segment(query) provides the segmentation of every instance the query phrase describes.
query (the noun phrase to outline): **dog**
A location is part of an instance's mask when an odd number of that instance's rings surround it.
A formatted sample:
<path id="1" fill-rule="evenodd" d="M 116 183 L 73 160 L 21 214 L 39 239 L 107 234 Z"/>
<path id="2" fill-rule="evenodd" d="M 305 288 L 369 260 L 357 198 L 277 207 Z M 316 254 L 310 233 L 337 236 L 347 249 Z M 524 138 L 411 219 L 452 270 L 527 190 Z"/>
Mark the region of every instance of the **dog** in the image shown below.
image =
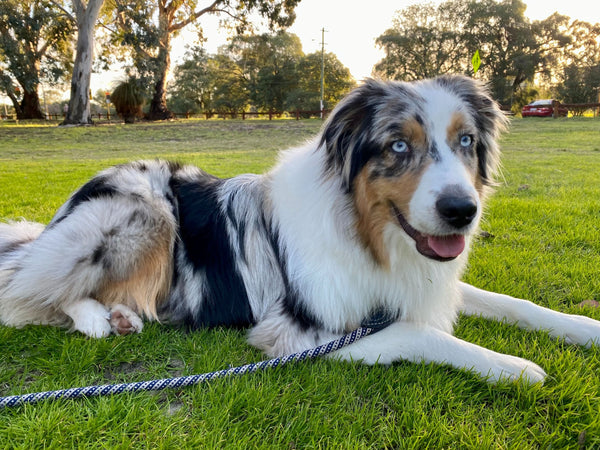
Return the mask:
<path id="1" fill-rule="evenodd" d="M 471 371 L 490 382 L 522 380 L 531 383 L 542 382 L 546 373 L 533 362 L 489 350 L 453 337 L 452 330 L 459 313 L 510 322 L 532 330 L 542 329 L 571 343 L 589 346 L 600 343 L 600 322 L 582 316 L 562 314 L 524 300 L 484 291 L 459 281 L 499 164 L 498 136 L 506 127 L 505 117 L 483 84 L 464 76 L 449 75 L 410 83 L 367 80 L 345 97 L 330 114 L 318 137 L 304 145 L 281 153 L 278 163 L 267 174 L 218 179 L 195 167 L 159 160 L 134 162 L 105 169 L 74 193 L 46 226 L 24 221 L 0 225 L 0 321 L 7 326 L 42 324 L 69 327 L 93 338 L 142 331 L 144 319 L 185 325 L 191 328 L 223 326 L 249 328 L 248 342 L 273 357 L 299 351 L 330 341 L 378 316 L 390 325 L 334 353 L 340 359 L 387 364 L 400 360 L 433 362 Z"/>

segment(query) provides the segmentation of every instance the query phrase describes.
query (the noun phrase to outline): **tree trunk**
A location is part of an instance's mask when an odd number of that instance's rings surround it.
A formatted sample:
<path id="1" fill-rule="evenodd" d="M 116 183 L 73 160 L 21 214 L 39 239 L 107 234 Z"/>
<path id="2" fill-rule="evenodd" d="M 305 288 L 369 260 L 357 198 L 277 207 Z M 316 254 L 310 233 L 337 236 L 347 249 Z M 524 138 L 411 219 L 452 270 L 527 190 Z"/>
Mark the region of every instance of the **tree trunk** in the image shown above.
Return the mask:
<path id="1" fill-rule="evenodd" d="M 39 98 L 37 91 L 37 84 L 34 90 L 24 91 L 23 96 L 19 109 L 17 109 L 17 120 L 34 119 L 45 119 L 45 117 L 41 110 Z"/>
<path id="2" fill-rule="evenodd" d="M 87 125 L 92 123 L 90 108 L 90 84 L 93 56 L 94 31 L 99 12 L 104 0 L 89 0 L 86 8 L 79 0 L 73 0 L 73 6 L 76 13 L 78 32 L 76 54 L 71 82 L 71 91 L 68 109 L 64 120 L 61 125 Z"/>
<path id="3" fill-rule="evenodd" d="M 173 11 L 169 11 L 168 8 L 164 9 L 159 9 L 159 26 L 160 30 L 159 45 L 159 51 L 157 57 L 157 62 L 158 72 L 156 76 L 155 91 L 150 106 L 150 110 L 148 116 L 148 120 L 166 120 L 175 118 L 174 114 L 168 110 L 166 102 L 166 90 L 167 78 L 170 68 L 170 52 L 171 32 L 169 28 L 172 17 Z"/>
<path id="4" fill-rule="evenodd" d="M 161 72 L 158 76 L 153 97 L 150 106 L 148 117 L 149 120 L 166 120 L 175 118 L 175 115 L 168 108 L 166 102 L 166 87 L 167 71 L 161 71 Z M 166 59 L 169 59 L 168 55 Z"/>

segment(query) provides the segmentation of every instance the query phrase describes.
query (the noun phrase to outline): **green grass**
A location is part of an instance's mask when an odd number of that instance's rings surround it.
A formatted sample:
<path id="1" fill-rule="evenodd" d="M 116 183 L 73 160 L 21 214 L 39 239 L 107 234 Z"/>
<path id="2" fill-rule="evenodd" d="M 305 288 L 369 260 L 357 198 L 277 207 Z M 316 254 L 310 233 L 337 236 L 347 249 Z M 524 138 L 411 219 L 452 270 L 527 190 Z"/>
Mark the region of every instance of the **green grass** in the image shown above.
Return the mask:
<path id="1" fill-rule="evenodd" d="M 437 365 L 398 363 L 388 367 L 371 367 L 321 360 L 186 389 L 72 401 L 57 401 L 0 411 L 0 448 L 370 448 L 592 448 L 600 446 L 600 351 L 566 345 L 542 332 L 526 332 L 515 327 L 473 318 L 460 318 L 455 331 L 459 337 L 494 350 L 532 359 L 550 374 L 544 386 L 527 387 L 520 383 L 489 386 L 471 374 Z M 565 312 L 581 312 L 600 320 L 600 311 L 576 306 L 586 299 L 600 300 L 600 235 L 597 224 L 600 213 L 600 121 L 592 119 L 514 120 L 510 133 L 503 137 L 503 170 L 499 185 L 490 202 L 481 228 L 488 233 L 475 242 L 465 280 L 478 286 L 526 298 Z M 276 150 L 298 144 L 317 133 L 320 121 L 187 121 L 174 123 L 100 126 L 88 128 L 62 128 L 25 125 L 0 125 L 0 218 L 25 218 L 47 222 L 69 193 L 101 168 L 135 158 L 166 157 L 194 163 L 220 176 L 264 171 L 276 161 Z M 221 329 L 190 332 L 150 323 L 140 335 L 93 340 L 58 329 L 34 326 L 19 330 L 0 326 L 0 396 L 83 385 L 133 381 L 206 372 L 262 359 L 261 353 L 246 345 L 243 331 Z"/>

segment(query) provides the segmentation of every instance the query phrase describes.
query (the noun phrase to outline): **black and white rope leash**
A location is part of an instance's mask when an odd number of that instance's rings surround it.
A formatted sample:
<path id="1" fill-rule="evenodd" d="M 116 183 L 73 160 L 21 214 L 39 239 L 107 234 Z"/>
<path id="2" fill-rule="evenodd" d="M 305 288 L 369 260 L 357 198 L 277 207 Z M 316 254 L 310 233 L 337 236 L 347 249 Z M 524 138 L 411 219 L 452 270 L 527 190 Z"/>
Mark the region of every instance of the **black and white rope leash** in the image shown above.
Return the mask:
<path id="1" fill-rule="evenodd" d="M 349 345 L 358 340 L 383 328 L 382 323 L 378 323 L 374 326 L 363 326 L 338 339 L 311 349 L 281 357 L 218 371 L 202 374 L 139 382 L 91 386 L 65 389 L 4 397 L 0 397 L 0 409 L 7 407 L 14 407 L 19 405 L 36 403 L 44 400 L 65 399 L 73 399 L 97 396 L 106 396 L 126 392 L 157 391 L 169 388 L 179 388 L 198 384 L 220 378 L 251 373 L 270 368 L 280 367 L 292 362 L 298 362 L 308 359 L 312 359 L 326 355 Z"/>

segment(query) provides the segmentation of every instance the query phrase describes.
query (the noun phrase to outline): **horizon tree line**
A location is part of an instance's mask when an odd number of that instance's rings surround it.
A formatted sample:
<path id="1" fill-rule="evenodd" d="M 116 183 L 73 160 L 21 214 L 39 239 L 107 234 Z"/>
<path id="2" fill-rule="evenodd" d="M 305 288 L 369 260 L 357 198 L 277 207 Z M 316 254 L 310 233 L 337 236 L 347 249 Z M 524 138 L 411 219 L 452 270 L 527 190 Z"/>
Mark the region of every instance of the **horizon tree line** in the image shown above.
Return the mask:
<path id="1" fill-rule="evenodd" d="M 320 54 L 304 55 L 296 37 L 283 32 L 295 19 L 294 9 L 301 0 L 216 0 L 202 4 L 196 0 L 4 0 L 0 4 L 0 91 L 9 98 L 19 118 L 43 118 L 38 90 L 41 81 L 53 85 L 70 80 L 71 90 L 67 123 L 86 124 L 91 122 L 89 91 L 91 71 L 106 69 L 116 62 L 125 64 L 127 74 L 139 80 L 149 98 L 148 119 L 162 119 L 173 117 L 167 102 L 193 102 L 227 110 L 239 102 L 258 108 L 285 108 L 295 104 L 314 104 L 315 67 L 319 66 Z M 531 21 L 525 16 L 526 6 L 521 0 L 449 0 L 438 5 L 416 4 L 398 11 L 390 27 L 377 38 L 376 44 L 384 50 L 386 56 L 374 67 L 373 75 L 387 79 L 410 80 L 453 72 L 474 76 L 469 64 L 474 50 L 479 50 L 483 63 L 476 76 L 488 82 L 497 100 L 504 104 L 519 105 L 538 95 L 551 95 L 569 103 L 598 102 L 600 93 L 600 25 L 570 18 L 556 13 L 543 20 Z M 173 80 L 180 80 L 169 85 L 171 39 L 185 27 L 195 27 L 199 42 L 203 41 L 201 18 L 207 15 L 218 15 L 237 35 L 215 55 L 206 55 L 198 45 L 190 47 L 188 59 L 175 68 Z M 327 84 L 334 86 L 336 79 L 347 82 L 345 69 L 333 54 L 327 52 L 325 63 L 332 74 Z M 195 76 L 200 77 L 201 92 L 193 100 L 189 84 Z M 253 34 L 257 18 L 268 23 L 269 33 Z M 338 90 L 331 88 L 334 94 L 329 103 L 337 102 Z"/>

